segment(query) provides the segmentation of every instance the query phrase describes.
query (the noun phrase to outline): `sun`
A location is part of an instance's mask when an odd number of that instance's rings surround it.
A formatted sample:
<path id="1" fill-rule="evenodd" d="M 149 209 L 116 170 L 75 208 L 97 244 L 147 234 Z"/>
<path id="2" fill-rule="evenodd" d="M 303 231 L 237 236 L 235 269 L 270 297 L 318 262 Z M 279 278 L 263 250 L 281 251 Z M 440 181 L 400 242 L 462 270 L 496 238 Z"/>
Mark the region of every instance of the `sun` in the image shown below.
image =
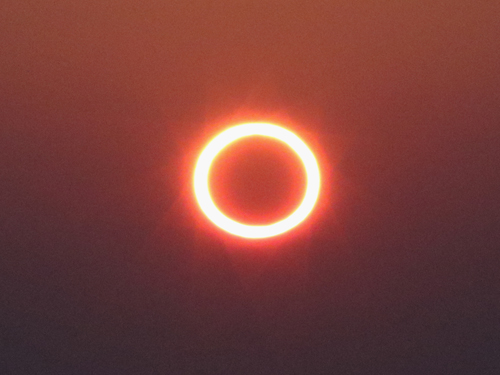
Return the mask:
<path id="1" fill-rule="evenodd" d="M 268 238 L 282 234 L 294 228 L 309 216 L 317 202 L 320 190 L 320 172 L 318 163 L 312 151 L 297 135 L 281 126 L 269 123 L 256 122 L 258 123 L 247 123 L 234 126 L 223 131 L 210 141 L 201 153 L 197 161 L 194 173 L 194 193 L 201 210 L 209 220 L 221 229 L 231 234 L 244 238 L 253 239 Z M 238 222 L 230 218 L 220 211 L 213 201 L 209 187 L 209 172 L 215 157 L 229 144 L 242 138 L 251 136 L 261 136 L 273 138 L 284 143 L 294 151 L 302 162 L 306 173 L 306 187 L 303 199 L 294 212 L 285 218 L 268 225 L 249 225 Z"/>

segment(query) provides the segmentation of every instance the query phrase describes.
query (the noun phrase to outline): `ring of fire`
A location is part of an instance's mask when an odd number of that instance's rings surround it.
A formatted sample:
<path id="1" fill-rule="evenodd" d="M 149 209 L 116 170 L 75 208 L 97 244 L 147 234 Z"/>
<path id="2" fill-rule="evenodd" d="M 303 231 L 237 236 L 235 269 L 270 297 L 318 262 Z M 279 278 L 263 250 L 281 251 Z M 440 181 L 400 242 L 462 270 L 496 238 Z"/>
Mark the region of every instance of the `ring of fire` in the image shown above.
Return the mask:
<path id="1" fill-rule="evenodd" d="M 202 211 L 215 225 L 229 233 L 238 236 L 251 239 L 255 239 L 272 237 L 286 232 L 298 225 L 311 213 L 319 196 L 320 184 L 320 175 L 318 163 L 314 155 L 307 145 L 297 135 L 282 127 L 268 123 L 247 123 L 228 128 L 210 141 L 200 155 L 196 164 L 194 175 L 194 190 L 197 201 Z M 209 174 L 212 163 L 218 154 L 227 146 L 235 141 L 247 136 L 263 136 L 273 138 L 284 143 L 292 149 L 301 160 L 305 168 L 307 185 L 303 199 L 297 209 L 287 217 L 283 219 L 268 225 L 249 225 L 238 222 L 228 217 L 217 208 L 211 196 L 209 186 Z"/>

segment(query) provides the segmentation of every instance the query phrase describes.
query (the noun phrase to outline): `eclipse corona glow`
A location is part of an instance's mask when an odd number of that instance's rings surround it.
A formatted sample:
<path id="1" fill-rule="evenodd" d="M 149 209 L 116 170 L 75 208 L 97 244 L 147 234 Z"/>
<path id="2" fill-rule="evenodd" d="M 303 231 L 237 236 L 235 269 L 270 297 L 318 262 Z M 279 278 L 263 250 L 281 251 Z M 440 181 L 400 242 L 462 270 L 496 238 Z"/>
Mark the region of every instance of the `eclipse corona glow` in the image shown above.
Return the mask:
<path id="1" fill-rule="evenodd" d="M 250 239 L 268 238 L 282 234 L 297 226 L 310 214 L 314 207 L 318 198 L 320 189 L 320 173 L 317 161 L 313 153 L 305 143 L 294 133 L 280 126 L 274 124 L 258 122 L 259 123 L 247 123 L 230 127 L 219 134 L 208 143 L 201 153 L 196 164 L 194 175 L 194 190 L 197 201 L 204 214 L 217 226 L 223 230 L 234 235 Z M 249 225 L 238 222 L 230 218 L 220 211 L 213 201 L 209 187 L 209 172 L 215 158 L 226 146 L 242 138 L 251 136 L 260 136 L 269 137 L 284 143 L 294 151 L 303 163 L 306 174 L 306 187 L 303 199 L 293 213 L 283 219 L 268 225 Z"/>

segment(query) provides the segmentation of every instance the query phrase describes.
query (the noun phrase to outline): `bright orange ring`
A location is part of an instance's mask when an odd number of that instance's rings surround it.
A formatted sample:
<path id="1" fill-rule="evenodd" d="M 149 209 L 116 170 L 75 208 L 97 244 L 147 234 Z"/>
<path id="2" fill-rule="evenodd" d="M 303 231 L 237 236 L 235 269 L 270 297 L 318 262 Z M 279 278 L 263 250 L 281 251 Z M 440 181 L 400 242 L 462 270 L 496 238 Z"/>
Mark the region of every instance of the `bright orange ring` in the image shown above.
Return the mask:
<path id="1" fill-rule="evenodd" d="M 310 213 L 314 207 L 319 195 L 320 185 L 320 174 L 318 164 L 314 155 L 305 143 L 291 131 L 277 125 L 266 123 L 247 123 L 228 128 L 209 142 L 199 157 L 194 171 L 194 192 L 199 205 L 204 214 L 218 227 L 234 235 L 252 239 L 272 237 L 286 232 L 301 223 Z M 288 145 L 300 158 L 305 168 L 307 179 L 307 185 L 303 200 L 296 210 L 286 218 L 268 225 L 246 225 L 233 220 L 222 213 L 216 206 L 212 199 L 209 189 L 209 173 L 212 163 L 217 155 L 229 144 L 241 138 L 256 135 L 274 138 Z"/>

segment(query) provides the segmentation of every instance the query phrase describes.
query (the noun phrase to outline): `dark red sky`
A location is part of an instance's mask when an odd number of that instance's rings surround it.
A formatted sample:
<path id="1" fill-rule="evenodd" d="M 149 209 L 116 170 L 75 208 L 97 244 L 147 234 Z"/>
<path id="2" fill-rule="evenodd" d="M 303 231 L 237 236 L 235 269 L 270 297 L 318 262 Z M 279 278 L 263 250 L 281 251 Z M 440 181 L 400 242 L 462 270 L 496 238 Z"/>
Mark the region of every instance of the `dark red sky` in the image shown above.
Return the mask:
<path id="1" fill-rule="evenodd" d="M 500 3 L 493 1 L 282 1 L 141 1 L 51 1 L 3 0 L 0 6 L 0 371 L 5 374 L 492 374 L 500 373 L 500 255 Z M 195 207 L 190 182 L 193 164 L 202 145 L 226 125 L 247 120 L 279 121 L 296 130 L 319 152 L 326 186 L 317 209 L 305 226 L 282 240 L 255 247 L 223 235 L 206 222 Z"/>

